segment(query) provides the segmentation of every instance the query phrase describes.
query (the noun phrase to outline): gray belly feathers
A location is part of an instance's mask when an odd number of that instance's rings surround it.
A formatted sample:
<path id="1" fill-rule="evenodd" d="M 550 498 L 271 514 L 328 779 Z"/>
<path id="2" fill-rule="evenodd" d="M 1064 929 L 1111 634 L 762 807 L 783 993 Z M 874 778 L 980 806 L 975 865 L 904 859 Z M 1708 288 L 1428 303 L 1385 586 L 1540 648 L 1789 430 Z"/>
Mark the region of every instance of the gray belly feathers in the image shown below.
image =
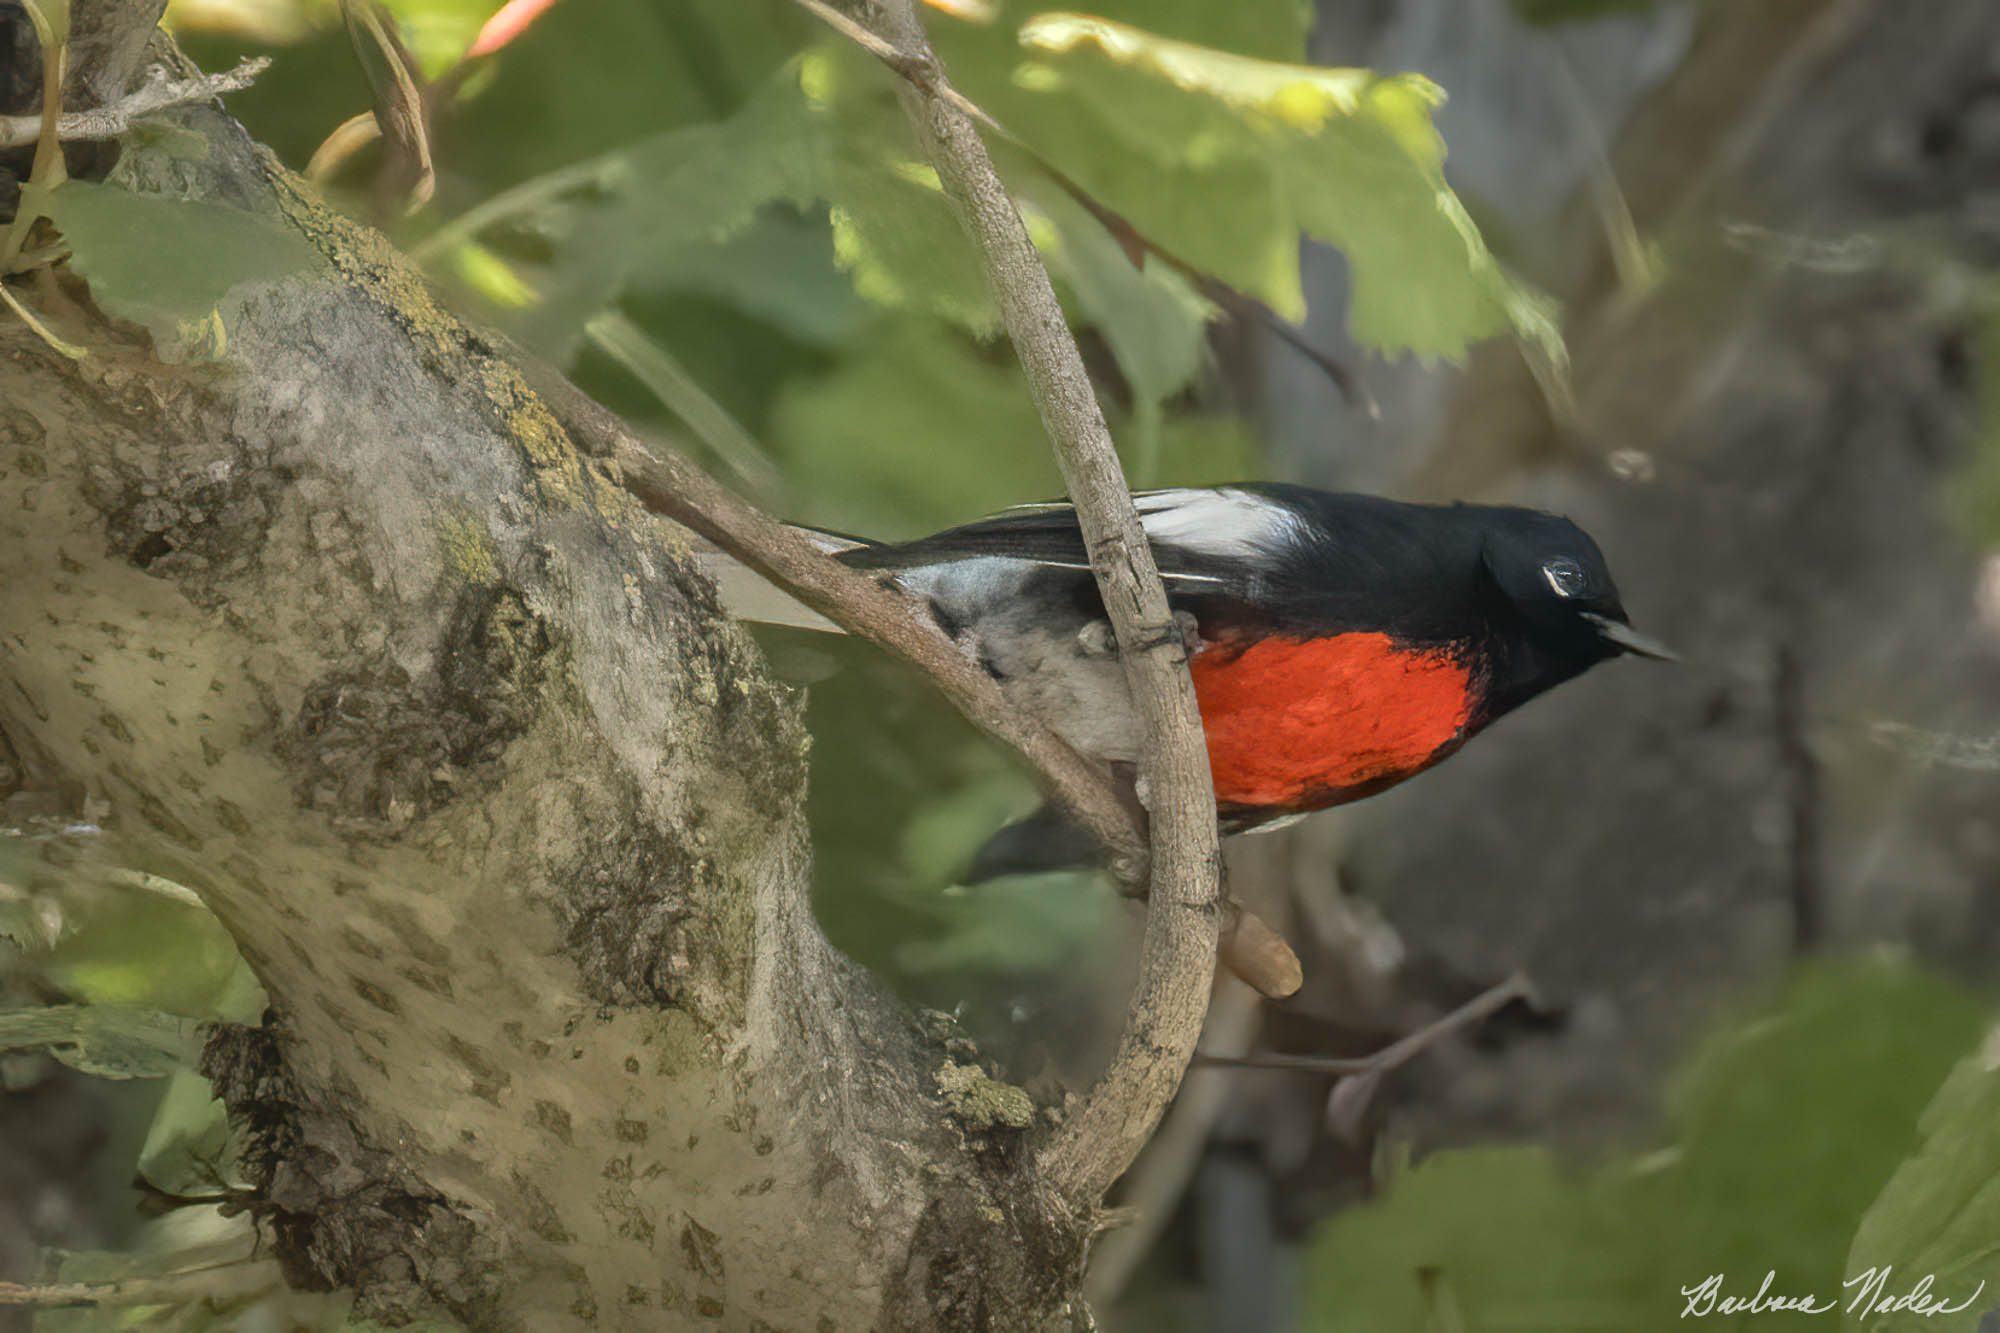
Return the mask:
<path id="1" fill-rule="evenodd" d="M 1119 658 L 1108 649 L 1105 623 L 1078 610 L 1051 618 L 1049 601 L 1019 596 L 1022 585 L 1041 568 L 1035 562 L 994 557 L 903 570 L 897 579 L 909 592 L 929 600 L 966 655 L 986 667 L 1015 706 L 1041 719 L 1074 749 L 1112 761 L 1137 761 L 1140 740 Z"/>

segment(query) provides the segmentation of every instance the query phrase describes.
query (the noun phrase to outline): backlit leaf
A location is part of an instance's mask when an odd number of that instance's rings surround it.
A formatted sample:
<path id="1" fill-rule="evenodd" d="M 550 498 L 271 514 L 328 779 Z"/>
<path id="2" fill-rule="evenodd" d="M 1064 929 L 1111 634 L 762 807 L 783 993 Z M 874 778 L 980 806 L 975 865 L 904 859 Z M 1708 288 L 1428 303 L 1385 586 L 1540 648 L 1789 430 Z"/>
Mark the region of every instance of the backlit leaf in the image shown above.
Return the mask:
<path id="1" fill-rule="evenodd" d="M 1065 109 L 1069 133 L 1034 141 L 1155 240 L 1297 320 L 1304 312 L 1294 249 L 1299 232 L 1341 248 L 1354 275 L 1350 328 L 1357 339 L 1385 350 L 1454 358 L 1478 338 L 1513 328 L 1552 356 L 1553 324 L 1501 269 L 1443 176 L 1444 145 L 1431 120 L 1443 92 L 1425 78 L 1266 61 L 1171 40 L 1134 27 L 1082 14 L 1037 15 L 1019 31 L 1031 61 L 1013 74 L 1020 106 L 1044 99 Z M 1113 162 L 1114 149 L 1134 160 Z"/>

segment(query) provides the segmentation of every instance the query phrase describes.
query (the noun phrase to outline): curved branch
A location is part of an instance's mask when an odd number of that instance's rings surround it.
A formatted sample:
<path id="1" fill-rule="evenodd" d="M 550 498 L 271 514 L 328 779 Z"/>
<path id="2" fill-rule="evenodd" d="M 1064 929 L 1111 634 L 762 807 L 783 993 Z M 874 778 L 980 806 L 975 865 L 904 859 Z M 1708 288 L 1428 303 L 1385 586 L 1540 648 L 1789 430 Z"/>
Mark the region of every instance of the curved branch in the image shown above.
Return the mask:
<path id="1" fill-rule="evenodd" d="M 1136 1156 L 1180 1085 L 1206 1013 L 1220 934 L 1219 854 L 1209 766 L 1183 645 L 1099 404 L 1050 279 L 971 119 L 960 108 L 907 0 L 886 5 L 887 37 L 923 77 L 907 80 L 903 96 L 940 178 L 976 245 L 1076 509 L 1100 592 L 1118 641 L 1133 704 L 1146 734 L 1139 776 L 1151 813 L 1151 892 L 1139 983 L 1118 1048 L 1106 1073 L 1039 1156 L 1050 1184 L 1076 1208 L 1091 1209 Z"/>

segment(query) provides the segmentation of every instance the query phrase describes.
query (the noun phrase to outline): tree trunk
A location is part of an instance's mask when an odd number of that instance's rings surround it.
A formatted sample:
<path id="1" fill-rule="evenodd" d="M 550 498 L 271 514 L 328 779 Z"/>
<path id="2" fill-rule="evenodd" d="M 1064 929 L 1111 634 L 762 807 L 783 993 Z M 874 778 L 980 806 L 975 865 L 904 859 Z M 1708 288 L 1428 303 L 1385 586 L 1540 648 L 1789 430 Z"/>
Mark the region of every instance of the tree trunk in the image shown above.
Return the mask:
<path id="1" fill-rule="evenodd" d="M 355 1287 L 365 1311 L 397 1319 L 443 1308 L 473 1327 L 1041 1327 L 1086 1321 L 1077 1293 L 1089 1223 L 1032 1177 L 1026 1152 L 1032 1104 L 951 1050 L 825 944 L 809 914 L 805 740 L 797 709 L 688 563 L 684 535 L 640 510 L 599 461 L 582 455 L 514 367 L 443 309 L 384 239 L 329 212 L 226 117 L 204 108 L 179 117 L 209 142 L 202 160 L 129 145 L 116 171 L 128 187 L 232 204 L 282 218 L 324 255 L 329 272 L 241 295 L 219 363 L 163 365 L 141 339 L 95 323 L 85 361 L 64 362 L 17 321 L 0 320 L 0 722 L 26 762 L 106 803 L 106 825 L 157 870 L 196 889 L 227 926 L 272 998 L 264 1028 L 219 1032 L 204 1062 L 248 1141 L 260 1215 L 295 1283 Z"/>

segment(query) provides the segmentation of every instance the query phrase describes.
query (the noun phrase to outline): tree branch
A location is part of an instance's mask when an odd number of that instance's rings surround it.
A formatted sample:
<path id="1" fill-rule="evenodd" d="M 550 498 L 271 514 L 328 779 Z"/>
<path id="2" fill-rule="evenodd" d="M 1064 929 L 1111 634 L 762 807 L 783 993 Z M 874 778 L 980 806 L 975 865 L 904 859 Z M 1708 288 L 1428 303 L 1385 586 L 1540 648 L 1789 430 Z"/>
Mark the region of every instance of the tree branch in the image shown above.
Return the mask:
<path id="1" fill-rule="evenodd" d="M 1199 1066 L 1266 1069 L 1345 1077 L 1381 1076 L 1402 1067 L 1443 1039 L 1480 1022 L 1517 1000 L 1533 1001 L 1536 995 L 1526 976 L 1517 973 L 1477 994 L 1459 1007 L 1366 1056 L 1344 1057 L 1288 1054 L 1279 1052 L 1225 1053 L 1198 1052 L 1193 1062 Z"/>
<path id="2" fill-rule="evenodd" d="M 903 95 L 940 178 L 974 240 L 1076 509 L 1100 592 L 1117 638 L 1135 711 L 1146 733 L 1139 779 L 1151 813 L 1151 893 L 1138 987 L 1120 1044 L 1106 1073 L 1039 1156 L 1053 1187 L 1079 1209 L 1093 1208 L 1142 1147 L 1180 1084 L 1206 1013 L 1220 929 L 1219 857 L 1211 778 L 1185 652 L 1102 412 L 1045 269 L 972 121 L 947 93 L 950 85 L 907 0 L 885 5 L 886 37 L 922 77 L 911 77 Z"/>
<path id="3" fill-rule="evenodd" d="M 58 136 L 61 141 L 109 140 L 126 134 L 137 119 L 150 114 L 211 99 L 222 94 L 246 89 L 271 64 L 267 57 L 245 59 L 229 72 L 172 81 L 158 67 L 138 90 L 109 106 L 62 115 L 58 120 Z M 42 115 L 0 116 L 0 148 L 22 147 L 35 143 L 41 132 Z"/>

